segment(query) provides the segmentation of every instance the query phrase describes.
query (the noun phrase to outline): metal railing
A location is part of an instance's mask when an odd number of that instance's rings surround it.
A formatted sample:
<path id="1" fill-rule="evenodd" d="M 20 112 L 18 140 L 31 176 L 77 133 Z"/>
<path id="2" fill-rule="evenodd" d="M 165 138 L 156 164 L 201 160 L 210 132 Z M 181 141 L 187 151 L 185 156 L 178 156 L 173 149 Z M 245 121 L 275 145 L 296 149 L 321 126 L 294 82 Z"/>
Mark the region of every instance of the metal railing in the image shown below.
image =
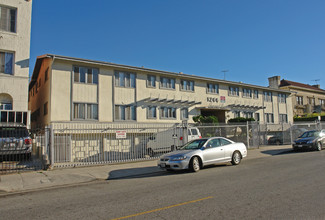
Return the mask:
<path id="1" fill-rule="evenodd" d="M 282 124 L 263 124 L 255 123 L 233 124 L 220 124 L 216 125 L 206 124 L 195 125 L 181 124 L 133 124 L 99 123 L 95 124 L 77 123 L 54 123 L 42 129 L 36 130 L 30 130 L 28 136 L 16 134 L 17 137 L 24 136 L 18 141 L 12 138 L 10 142 L 5 132 L 0 133 L 0 154 L 0 173 L 15 172 L 60 167 L 84 166 L 125 162 L 154 159 L 165 153 L 175 150 L 184 144 L 189 138 L 189 129 L 197 128 L 202 137 L 221 136 L 232 140 L 236 142 L 243 142 L 249 148 L 257 148 L 262 145 L 279 144 L 289 144 L 305 131 L 325 128 L 324 124 L 317 122 L 308 122 L 310 123 Z M 13 143 L 24 143 L 26 138 L 31 140 L 31 150 L 25 152 L 15 151 L 8 147 L 25 146 Z"/>

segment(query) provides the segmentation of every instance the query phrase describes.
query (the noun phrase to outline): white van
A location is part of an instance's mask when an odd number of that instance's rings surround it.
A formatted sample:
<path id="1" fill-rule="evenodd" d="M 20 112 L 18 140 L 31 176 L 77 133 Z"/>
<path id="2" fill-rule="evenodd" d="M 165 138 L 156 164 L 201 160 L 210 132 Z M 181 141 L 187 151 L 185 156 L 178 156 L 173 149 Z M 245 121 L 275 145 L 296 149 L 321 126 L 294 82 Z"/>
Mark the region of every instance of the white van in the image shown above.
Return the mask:
<path id="1" fill-rule="evenodd" d="M 160 132 L 159 132 L 148 139 L 147 146 L 146 145 L 147 152 L 150 156 L 154 156 L 157 153 L 164 153 L 172 151 L 182 146 L 186 143 L 192 140 L 201 138 L 201 134 L 198 128 L 196 127 L 176 127 Z"/>

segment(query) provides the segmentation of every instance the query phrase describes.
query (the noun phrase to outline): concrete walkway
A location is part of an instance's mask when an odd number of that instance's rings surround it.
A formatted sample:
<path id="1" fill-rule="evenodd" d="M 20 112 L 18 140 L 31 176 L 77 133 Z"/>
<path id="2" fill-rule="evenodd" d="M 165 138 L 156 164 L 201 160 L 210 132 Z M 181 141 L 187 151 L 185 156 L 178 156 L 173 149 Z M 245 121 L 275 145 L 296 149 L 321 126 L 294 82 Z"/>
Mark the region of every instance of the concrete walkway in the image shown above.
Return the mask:
<path id="1" fill-rule="evenodd" d="M 54 187 L 61 187 L 81 184 L 99 180 L 106 180 L 123 178 L 141 175 L 147 175 L 160 172 L 165 172 L 157 167 L 157 160 L 152 160 L 148 161 L 144 161 L 120 164 L 112 164 L 100 166 L 87 167 L 71 168 L 57 169 L 46 171 L 34 171 L 30 172 L 9 174 L 0 176 L 0 195 L 11 193 L 34 191 Z M 267 157 L 283 153 L 284 152 L 292 150 L 291 145 L 282 145 L 278 146 L 269 146 L 261 147 L 258 149 L 248 149 L 248 156 L 242 161 L 253 159 Z"/>

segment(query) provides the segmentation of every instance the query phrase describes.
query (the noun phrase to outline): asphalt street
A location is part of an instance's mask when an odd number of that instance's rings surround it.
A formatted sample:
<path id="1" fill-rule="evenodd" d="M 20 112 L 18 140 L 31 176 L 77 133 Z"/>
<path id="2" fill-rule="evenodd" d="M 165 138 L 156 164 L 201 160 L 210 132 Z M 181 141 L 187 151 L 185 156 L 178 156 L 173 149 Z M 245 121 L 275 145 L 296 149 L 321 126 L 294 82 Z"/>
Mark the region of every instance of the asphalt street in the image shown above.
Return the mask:
<path id="1" fill-rule="evenodd" d="M 163 172 L 102 181 L 70 187 L 51 189 L 21 194 L 4 196 L 0 197 L 0 215 L 2 219 L 325 219 L 325 174 L 324 170 L 325 160 L 325 151 L 319 152 L 301 152 L 297 153 L 289 152 L 270 157 L 245 160 L 238 166 L 224 165 L 212 166 L 204 169 L 197 173 L 183 172 Z"/>

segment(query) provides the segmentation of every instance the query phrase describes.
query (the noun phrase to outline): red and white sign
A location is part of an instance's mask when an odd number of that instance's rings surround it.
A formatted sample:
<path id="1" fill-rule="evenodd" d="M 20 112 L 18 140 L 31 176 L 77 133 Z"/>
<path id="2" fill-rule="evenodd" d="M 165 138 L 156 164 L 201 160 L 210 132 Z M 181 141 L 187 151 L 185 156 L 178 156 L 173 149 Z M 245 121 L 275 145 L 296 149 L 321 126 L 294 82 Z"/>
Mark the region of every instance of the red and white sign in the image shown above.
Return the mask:
<path id="1" fill-rule="evenodd" d="M 127 131 L 125 130 L 117 130 L 116 133 L 116 139 L 125 139 L 126 137 Z"/>

